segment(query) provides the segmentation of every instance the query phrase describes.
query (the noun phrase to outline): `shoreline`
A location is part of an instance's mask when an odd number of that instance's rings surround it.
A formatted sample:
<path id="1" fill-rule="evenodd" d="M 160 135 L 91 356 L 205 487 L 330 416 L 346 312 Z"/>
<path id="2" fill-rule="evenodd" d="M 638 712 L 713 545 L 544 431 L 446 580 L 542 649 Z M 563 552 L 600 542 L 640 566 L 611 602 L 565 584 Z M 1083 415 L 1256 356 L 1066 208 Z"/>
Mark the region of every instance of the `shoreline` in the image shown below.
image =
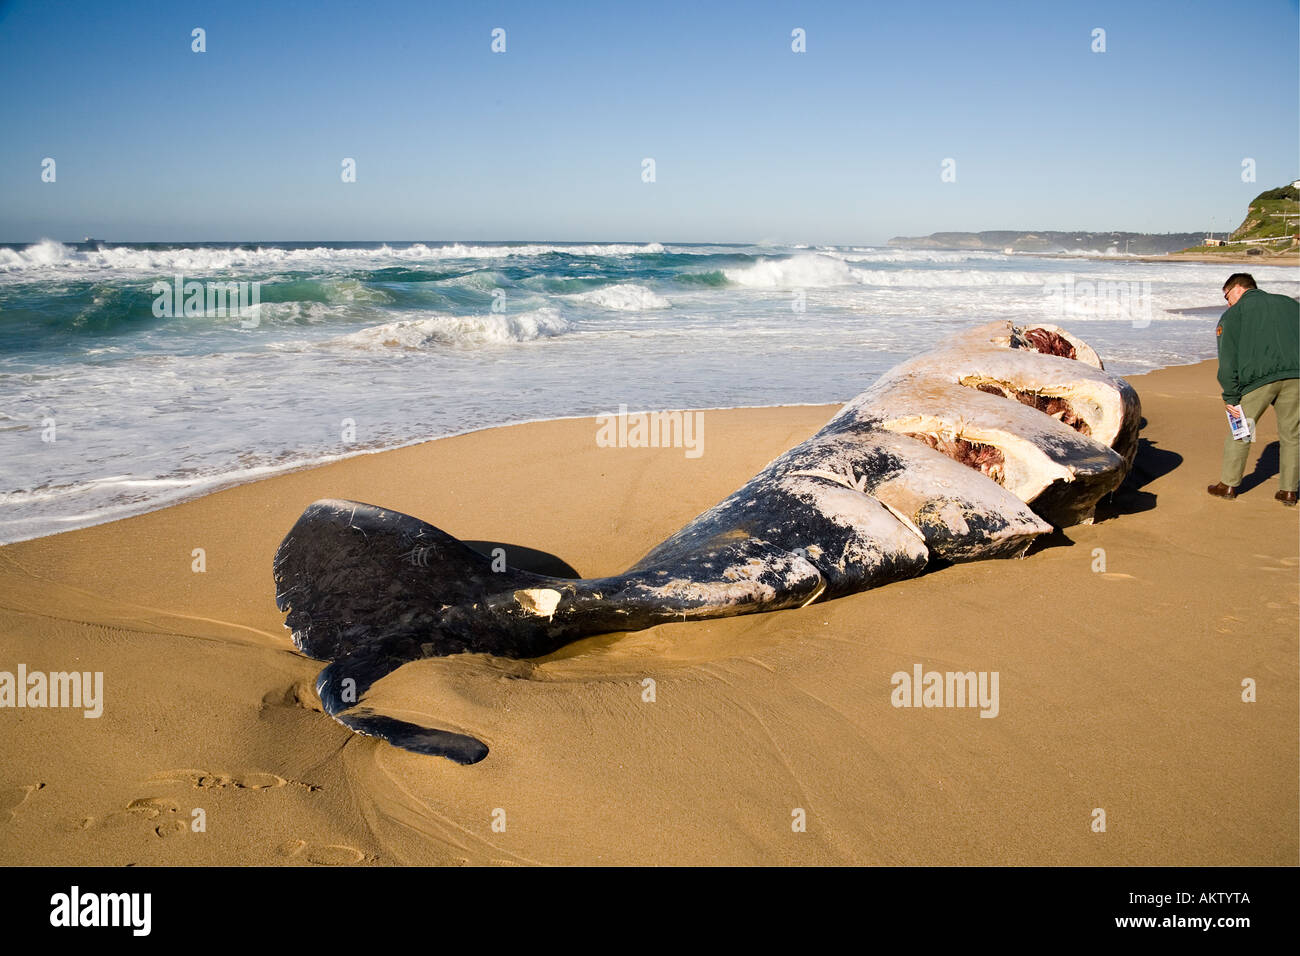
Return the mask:
<path id="1" fill-rule="evenodd" d="M 1187 262 L 1197 264 L 1258 264 L 1274 266 L 1300 268 L 1300 252 L 1289 256 L 1250 256 L 1245 254 L 1235 255 L 1189 255 L 1171 254 L 1167 256 L 1134 256 L 1130 257 L 1100 256 L 1095 258 L 1112 261 L 1170 262 Z"/>
<path id="2" fill-rule="evenodd" d="M 360 449 L 356 451 L 310 459 L 278 466 L 258 466 L 249 470 L 246 478 L 232 477 L 228 480 L 218 476 L 200 490 L 161 502 L 154 507 L 54 532 L 0 542 L 0 548 L 137 518 L 168 508 L 194 501 L 213 494 L 265 480 L 325 466 L 363 456 L 388 453 L 444 440 L 505 428 L 564 421 L 587 420 L 595 421 L 599 415 L 570 415 L 505 422 L 431 437 L 424 437 L 400 444 Z M 730 411 L 792 408 L 840 408 L 844 402 L 826 403 L 811 402 L 777 405 L 725 406 L 685 409 L 628 409 L 629 414 L 651 411 L 674 412 L 689 412 Z"/>
<path id="3" fill-rule="evenodd" d="M 1274 266 L 1300 268 L 1300 252 L 1287 256 L 1251 256 L 1244 253 L 1236 255 L 1216 255 L 1202 254 L 1185 256 L 1178 253 L 1158 255 L 1084 253 L 1076 254 L 1015 252 L 1008 257 L 1022 256 L 1049 259 L 1075 260 L 1080 259 L 1096 261 L 1121 262 L 1215 264 L 1231 264 L 1250 263 Z"/>
<path id="4" fill-rule="evenodd" d="M 705 455 L 691 460 L 679 449 L 597 448 L 590 417 L 493 428 L 264 478 L 132 518 L 0 547 L 0 671 L 103 673 L 103 713 L 0 709 L 0 760 L 8 771 L 0 797 L 0 863 L 93 865 L 684 864 L 1285 865 L 1300 855 L 1300 761 L 1296 749 L 1299 515 L 1275 502 L 1276 423 L 1265 415 L 1243 495 L 1231 503 L 1208 497 L 1222 445 L 1222 410 L 1211 361 L 1132 376 L 1147 418 L 1133 479 L 1095 523 L 1049 535 L 1022 560 L 973 561 L 806 608 L 585 638 L 536 661 L 465 655 L 411 662 L 380 681 L 363 698 L 375 711 L 479 736 L 492 752 L 468 768 L 354 735 L 322 713 L 313 686 L 322 665 L 294 651 L 274 601 L 270 556 L 305 505 L 321 497 L 354 498 L 415 515 L 480 548 L 502 546 L 519 567 L 565 566 L 583 577 L 614 573 L 743 484 L 767 462 L 821 428 L 837 404 L 717 411 L 709 416 Z M 891 707 L 891 674 L 923 669 L 1000 673 L 1001 707 L 993 720 L 971 711 Z M 791 807 L 806 811 L 807 831 L 791 833 Z M 188 830 L 194 808 L 206 811 L 207 833 Z M 1258 700 L 1242 702 L 1242 680 L 1258 682 Z M 1106 811 L 1107 833 L 1090 829 L 1095 808 Z M 493 830 L 492 807 L 509 817 L 506 831 Z"/>
<path id="5" fill-rule="evenodd" d="M 913 250 L 909 247 L 907 251 L 954 252 L 976 252 L 1001 254 L 1010 259 L 1019 257 L 1073 261 L 1078 260 L 1119 262 L 1217 264 L 1251 263 L 1275 266 L 1300 268 L 1300 250 L 1288 255 L 1270 256 L 1266 255 L 1252 256 L 1244 253 L 1215 255 L 1207 254 L 1183 255 L 1179 253 L 1155 254 L 1110 254 L 1095 252 L 1080 253 L 1015 251 L 1007 254 L 1001 249 L 965 247 L 919 247 Z"/>
<path id="6" fill-rule="evenodd" d="M 493 424 L 432 437 L 423 437 L 402 444 L 388 445 L 310 459 L 278 466 L 258 466 L 249 470 L 249 477 L 214 478 L 212 483 L 190 493 L 184 493 L 141 510 L 98 520 L 57 531 L 0 541 L 0 548 L 49 538 L 130 520 L 201 499 L 210 495 L 270 479 L 322 467 L 356 458 L 423 446 L 431 443 L 500 429 L 554 422 L 588 420 L 594 423 L 602 415 L 563 415 Z M 769 405 L 713 406 L 698 408 L 664 409 L 628 409 L 629 414 L 650 411 L 677 412 L 719 412 L 757 410 L 816 408 L 838 409 L 851 400 L 852 396 L 841 401 L 824 403 L 815 402 Z M 1187 367 L 1211 360 L 1201 360 L 1159 367 L 1139 374 L 1143 375 L 1166 369 Z M 869 381 L 862 388 L 870 387 Z"/>

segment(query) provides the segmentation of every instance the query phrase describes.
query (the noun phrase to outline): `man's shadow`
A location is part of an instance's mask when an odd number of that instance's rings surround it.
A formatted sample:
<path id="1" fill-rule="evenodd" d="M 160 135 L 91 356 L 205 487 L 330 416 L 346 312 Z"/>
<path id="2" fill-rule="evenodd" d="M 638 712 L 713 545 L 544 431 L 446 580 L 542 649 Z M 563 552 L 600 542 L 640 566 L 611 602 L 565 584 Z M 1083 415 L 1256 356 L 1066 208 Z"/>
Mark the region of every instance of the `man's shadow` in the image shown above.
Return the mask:
<path id="1" fill-rule="evenodd" d="M 1244 477 L 1237 490 L 1238 494 L 1242 494 L 1278 476 L 1280 465 L 1280 442 L 1274 441 L 1265 446 L 1260 453 L 1253 471 Z"/>

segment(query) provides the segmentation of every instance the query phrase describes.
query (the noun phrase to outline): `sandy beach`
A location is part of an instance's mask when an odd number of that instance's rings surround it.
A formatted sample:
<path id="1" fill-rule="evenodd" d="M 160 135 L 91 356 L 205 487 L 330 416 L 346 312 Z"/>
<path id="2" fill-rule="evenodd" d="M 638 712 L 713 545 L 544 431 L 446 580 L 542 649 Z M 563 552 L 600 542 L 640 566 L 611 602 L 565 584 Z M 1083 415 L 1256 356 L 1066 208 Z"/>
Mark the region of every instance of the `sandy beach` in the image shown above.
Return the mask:
<path id="1" fill-rule="evenodd" d="M 1180 262 L 1206 264 L 1245 264 L 1293 266 L 1300 264 L 1300 254 L 1289 248 L 1284 250 L 1262 255 L 1251 255 L 1245 252 L 1227 252 L 1220 254 L 1191 254 L 1185 255 L 1178 253 L 1161 256 L 1136 256 L 1132 257 L 1102 256 L 1096 258 L 1114 261 L 1123 260 L 1149 262 Z"/>
<path id="2" fill-rule="evenodd" d="M 279 476 L 126 520 L 0 548 L 0 670 L 103 671 L 103 716 L 53 709 L 0 710 L 0 862 L 7 864 L 1295 864 L 1298 842 L 1297 641 L 1300 515 L 1276 502 L 1276 421 L 1266 414 L 1242 498 L 1229 503 L 1204 494 L 1218 474 L 1224 417 L 1211 362 L 1132 377 L 1147 420 L 1133 478 L 1091 525 L 1066 529 L 1019 559 L 972 563 L 804 609 L 586 639 L 535 662 L 467 655 L 409 663 L 376 685 L 365 701 L 382 713 L 474 734 L 492 748 L 474 767 L 412 754 L 351 733 L 323 714 L 311 687 L 321 665 L 295 652 L 273 601 L 271 555 L 302 509 L 318 497 L 352 498 L 413 514 L 485 549 L 502 544 L 516 564 L 562 561 L 583 577 L 616 572 L 825 423 L 836 406 L 706 411 L 703 456 L 672 449 L 598 448 L 591 418 L 492 429 Z M 998 672 L 1001 705 L 991 720 L 972 710 L 892 707 L 891 674 L 927 670 Z M 1257 700 L 1242 701 L 1244 680 L 1255 681 Z"/>

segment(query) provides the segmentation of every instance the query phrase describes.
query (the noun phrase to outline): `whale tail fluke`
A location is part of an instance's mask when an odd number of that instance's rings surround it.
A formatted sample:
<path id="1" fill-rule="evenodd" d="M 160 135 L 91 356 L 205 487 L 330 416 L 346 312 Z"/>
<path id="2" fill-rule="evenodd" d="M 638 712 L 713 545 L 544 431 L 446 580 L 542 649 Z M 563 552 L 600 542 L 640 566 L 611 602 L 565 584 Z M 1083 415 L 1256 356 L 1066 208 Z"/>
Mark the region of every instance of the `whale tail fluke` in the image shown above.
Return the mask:
<path id="1" fill-rule="evenodd" d="M 420 725 L 375 712 L 360 701 L 373 684 L 401 665 L 422 655 L 420 642 L 412 635 L 398 633 L 381 636 L 333 662 L 322 671 L 316 681 L 316 689 L 326 712 L 341 724 L 362 735 L 380 738 L 400 748 L 431 756 L 442 756 L 461 764 L 475 764 L 488 754 L 488 746 L 476 738 L 465 734 Z"/>
<path id="2" fill-rule="evenodd" d="M 402 749 L 425 755 L 445 757 L 461 765 L 475 764 L 485 758 L 489 751 L 487 745 L 472 736 L 426 727 L 378 714 L 335 714 L 335 719 L 352 730 L 366 736 L 378 737 Z"/>

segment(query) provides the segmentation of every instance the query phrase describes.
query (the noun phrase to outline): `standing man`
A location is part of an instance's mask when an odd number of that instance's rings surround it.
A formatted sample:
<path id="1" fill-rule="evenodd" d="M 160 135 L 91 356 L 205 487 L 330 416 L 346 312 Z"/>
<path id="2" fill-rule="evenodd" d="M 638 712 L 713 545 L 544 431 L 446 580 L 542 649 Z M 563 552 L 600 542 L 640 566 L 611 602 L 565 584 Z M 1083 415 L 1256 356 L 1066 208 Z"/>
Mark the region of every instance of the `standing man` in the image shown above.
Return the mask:
<path id="1" fill-rule="evenodd" d="M 1274 407 L 1279 437 L 1279 490 L 1274 497 L 1285 505 L 1296 506 L 1300 472 L 1300 303 L 1291 297 L 1259 291 L 1251 274 L 1235 272 L 1223 285 L 1224 296 L 1229 305 L 1216 328 L 1219 364 L 1218 377 L 1225 406 L 1240 405 L 1246 417 L 1255 423 L 1270 404 Z M 1251 442 L 1232 439 L 1230 431 L 1225 443 L 1220 483 L 1207 487 L 1210 495 L 1234 500 L 1243 475 Z"/>

